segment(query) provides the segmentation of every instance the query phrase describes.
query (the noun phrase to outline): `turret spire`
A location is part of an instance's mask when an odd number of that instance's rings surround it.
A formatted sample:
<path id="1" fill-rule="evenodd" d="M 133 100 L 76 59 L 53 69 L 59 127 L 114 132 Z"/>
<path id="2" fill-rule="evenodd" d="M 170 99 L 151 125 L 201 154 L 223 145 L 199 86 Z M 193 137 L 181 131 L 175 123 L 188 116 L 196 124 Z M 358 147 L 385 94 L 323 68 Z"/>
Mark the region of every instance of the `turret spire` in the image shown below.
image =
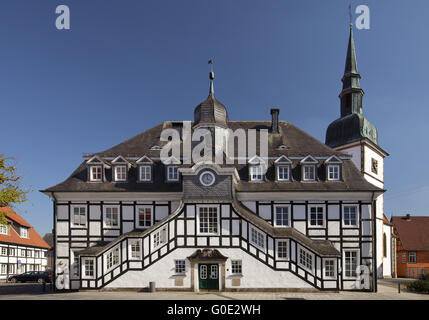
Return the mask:
<path id="1" fill-rule="evenodd" d="M 362 98 L 364 93 L 360 86 L 360 80 L 361 76 L 358 72 L 356 54 L 354 41 L 353 34 L 352 24 L 350 24 L 350 29 L 347 53 L 343 78 L 342 77 L 343 86 L 342 90 L 340 94 L 341 104 L 341 116 L 345 116 L 352 113 L 362 113 Z"/>

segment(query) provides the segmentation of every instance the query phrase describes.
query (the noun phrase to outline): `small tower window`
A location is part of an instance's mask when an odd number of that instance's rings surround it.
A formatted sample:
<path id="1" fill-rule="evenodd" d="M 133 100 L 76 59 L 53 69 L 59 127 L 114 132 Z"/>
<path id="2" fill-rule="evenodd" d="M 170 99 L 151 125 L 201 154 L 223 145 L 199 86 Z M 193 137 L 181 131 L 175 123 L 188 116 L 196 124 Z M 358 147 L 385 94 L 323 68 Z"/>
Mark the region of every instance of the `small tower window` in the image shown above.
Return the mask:
<path id="1" fill-rule="evenodd" d="M 378 161 L 376 159 L 372 158 L 371 159 L 371 170 L 374 174 L 378 174 Z"/>

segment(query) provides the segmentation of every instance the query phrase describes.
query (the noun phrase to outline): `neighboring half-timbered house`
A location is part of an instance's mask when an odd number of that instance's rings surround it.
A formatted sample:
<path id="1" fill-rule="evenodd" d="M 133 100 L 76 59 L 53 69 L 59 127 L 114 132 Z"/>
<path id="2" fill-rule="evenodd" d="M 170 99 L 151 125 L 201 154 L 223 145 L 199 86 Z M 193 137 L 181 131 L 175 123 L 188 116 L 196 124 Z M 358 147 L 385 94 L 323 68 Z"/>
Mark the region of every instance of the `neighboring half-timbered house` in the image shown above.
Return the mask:
<path id="1" fill-rule="evenodd" d="M 272 121 L 230 121 L 225 106 L 214 97 L 212 72 L 209 97 L 195 108 L 192 129 L 205 128 L 210 132 L 216 131 L 225 136 L 242 128 L 249 142 L 254 132 L 260 139 L 266 131 L 267 155 L 262 157 L 262 144 L 258 142 L 254 149 L 254 155 L 246 157 L 245 161 L 218 164 L 213 161 L 192 161 L 186 164 L 186 157 L 162 158 L 161 153 L 166 144 L 160 138 L 165 129 L 175 129 L 181 138 L 180 144 L 184 144 L 184 122 L 164 122 L 110 149 L 86 156 L 81 164 L 64 182 L 42 191 L 53 199 L 54 216 L 56 288 L 66 289 L 147 288 L 150 282 L 155 282 L 157 288 L 165 290 L 271 290 L 310 289 L 337 290 L 360 289 L 356 281 L 359 271 L 358 266 L 366 266 L 369 274 L 377 274 L 376 200 L 385 190 L 366 180 L 350 154 L 332 149 L 286 121 L 279 121 L 279 109 L 271 109 Z M 376 283 L 373 278 L 368 286 L 363 288 L 376 290 Z M 230 157 L 231 150 L 223 150 L 225 157 Z"/>

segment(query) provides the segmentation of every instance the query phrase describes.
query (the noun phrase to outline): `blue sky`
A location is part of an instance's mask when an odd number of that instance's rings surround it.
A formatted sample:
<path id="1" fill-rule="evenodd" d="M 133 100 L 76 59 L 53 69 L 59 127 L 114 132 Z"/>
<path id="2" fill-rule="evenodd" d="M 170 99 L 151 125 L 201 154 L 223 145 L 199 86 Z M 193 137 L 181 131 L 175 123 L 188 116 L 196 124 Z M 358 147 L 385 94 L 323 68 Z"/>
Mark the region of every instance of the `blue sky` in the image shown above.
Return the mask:
<path id="1" fill-rule="evenodd" d="M 52 229 L 52 205 L 48 197 L 37 191 L 64 181 L 81 162 L 83 154 L 104 150 L 166 120 L 192 120 L 194 107 L 207 97 L 208 89 L 208 59 L 214 56 L 216 97 L 226 105 L 231 120 L 270 120 L 269 108 L 276 106 L 281 107 L 280 118 L 291 122 L 324 142 L 326 127 L 340 114 L 339 95 L 348 39 L 348 1 L 340 0 L 321 1 L 247 0 L 123 0 L 119 1 L 93 0 L 5 0 L 0 2 L 0 102 L 2 118 L 0 152 L 15 158 L 25 186 L 33 189 L 28 202 L 15 208 L 43 235 Z M 427 146 L 428 100 L 429 49 L 427 16 L 429 1 L 378 0 L 374 1 L 351 1 L 353 8 L 360 4 L 367 4 L 371 11 L 370 30 L 355 30 L 358 65 L 362 77 L 361 84 L 364 91 L 364 114 L 379 130 L 379 145 L 390 153 L 385 165 L 386 198 L 385 209 L 388 216 L 402 214 L 428 215 L 426 200 L 429 194 L 429 173 L 424 161 L 429 155 Z M 55 28 L 55 7 L 61 4 L 69 5 L 71 13 L 71 30 L 61 32 Z"/>

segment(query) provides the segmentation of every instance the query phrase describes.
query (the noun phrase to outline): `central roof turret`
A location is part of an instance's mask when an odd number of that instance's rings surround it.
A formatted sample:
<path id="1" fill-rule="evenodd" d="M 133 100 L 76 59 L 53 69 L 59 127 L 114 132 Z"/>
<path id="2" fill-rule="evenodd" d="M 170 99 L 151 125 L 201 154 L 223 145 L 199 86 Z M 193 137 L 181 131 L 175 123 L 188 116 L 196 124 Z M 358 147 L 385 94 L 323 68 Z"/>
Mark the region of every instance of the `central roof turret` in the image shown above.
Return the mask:
<path id="1" fill-rule="evenodd" d="M 206 100 L 201 103 L 195 108 L 194 113 L 194 127 L 198 126 L 207 125 L 217 125 L 223 127 L 228 127 L 228 116 L 227 111 L 224 105 L 215 98 L 214 93 L 214 88 L 213 83 L 214 77 L 214 73 L 213 71 L 209 73 L 210 80 L 210 84 L 209 95 Z"/>

